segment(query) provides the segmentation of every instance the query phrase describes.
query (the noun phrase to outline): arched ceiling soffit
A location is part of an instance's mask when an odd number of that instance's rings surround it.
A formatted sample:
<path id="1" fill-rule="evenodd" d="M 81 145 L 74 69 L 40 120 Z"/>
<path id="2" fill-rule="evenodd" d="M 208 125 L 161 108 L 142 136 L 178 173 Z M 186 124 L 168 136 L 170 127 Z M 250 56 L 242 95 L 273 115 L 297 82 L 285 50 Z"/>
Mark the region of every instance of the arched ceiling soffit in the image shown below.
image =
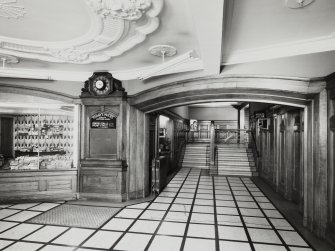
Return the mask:
<path id="1" fill-rule="evenodd" d="M 75 34 L 78 36 L 67 40 L 59 41 L 60 37 L 56 37 L 57 34 L 51 34 L 55 37 L 55 41 L 47 41 L 43 40 L 37 41 L 24 38 L 16 38 L 8 36 L 0 36 L 0 53 L 13 55 L 18 57 L 30 59 L 37 59 L 50 62 L 63 63 L 86 64 L 97 62 L 104 62 L 112 58 L 120 55 L 146 40 L 147 35 L 153 32 L 159 27 L 160 21 L 158 15 L 161 11 L 163 7 L 163 0 L 140 0 L 136 1 L 128 0 L 76 0 L 78 1 L 61 1 L 68 8 L 60 7 L 58 1 L 47 1 L 48 6 L 45 7 L 50 11 L 54 6 L 54 12 L 58 11 L 58 16 L 51 12 L 47 13 L 34 13 L 34 17 L 44 15 L 46 21 L 51 28 L 58 22 L 62 21 L 64 24 L 64 19 L 68 22 L 86 22 L 89 27 L 88 31 L 82 30 L 83 34 Z M 0 19 L 25 18 L 26 11 L 24 5 L 32 3 L 22 0 L 19 4 L 16 0 L 0 0 Z M 81 10 L 85 10 L 83 14 L 78 14 Z M 63 32 L 59 32 L 59 36 L 63 36 Z M 78 33 L 75 29 L 72 33 Z M 67 25 L 71 26 L 73 24 L 69 23 Z M 41 4 L 47 4 L 40 1 Z M 7 33 L 11 33 L 9 29 Z"/>

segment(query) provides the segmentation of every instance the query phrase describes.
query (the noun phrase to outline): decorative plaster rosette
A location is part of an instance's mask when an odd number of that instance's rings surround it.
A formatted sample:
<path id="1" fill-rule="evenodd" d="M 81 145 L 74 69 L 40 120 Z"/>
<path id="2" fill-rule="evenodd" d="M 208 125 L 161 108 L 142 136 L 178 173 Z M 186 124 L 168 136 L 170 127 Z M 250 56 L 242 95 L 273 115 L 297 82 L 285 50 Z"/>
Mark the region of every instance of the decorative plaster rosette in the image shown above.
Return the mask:
<path id="1" fill-rule="evenodd" d="M 62 42 L 47 42 L 18 39 L 0 36 L 0 53 L 8 54 L 23 58 L 36 59 L 52 62 L 66 63 L 85 64 L 96 62 L 103 62 L 122 54 L 145 40 L 147 35 L 155 31 L 159 26 L 159 20 L 158 15 L 161 11 L 163 7 L 163 0 L 86 0 L 91 20 L 91 26 L 88 32 L 84 35 L 76 39 Z"/>

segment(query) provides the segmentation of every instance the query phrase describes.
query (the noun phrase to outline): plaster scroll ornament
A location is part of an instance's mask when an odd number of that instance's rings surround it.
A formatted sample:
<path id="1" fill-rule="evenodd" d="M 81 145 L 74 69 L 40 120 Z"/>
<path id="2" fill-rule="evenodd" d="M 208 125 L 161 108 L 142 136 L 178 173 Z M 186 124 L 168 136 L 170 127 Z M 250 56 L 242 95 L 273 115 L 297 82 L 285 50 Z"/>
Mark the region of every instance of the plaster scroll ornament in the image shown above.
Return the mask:
<path id="1" fill-rule="evenodd" d="M 151 4 L 151 0 L 87 0 L 87 3 L 93 8 L 95 12 L 101 15 L 102 17 L 111 16 L 115 18 L 119 18 L 127 20 L 137 20 L 141 18 L 144 12 L 150 8 Z"/>
<path id="2" fill-rule="evenodd" d="M 70 40 L 60 41 L 55 42 L 35 41 L 5 37 L 0 35 L 0 53 L 11 55 L 21 58 L 36 59 L 49 62 L 60 63 L 87 64 L 97 62 L 104 62 L 109 60 L 114 57 L 118 56 L 131 49 L 145 40 L 147 36 L 155 31 L 159 26 L 160 22 L 159 15 L 163 7 L 164 0 L 83 0 L 91 20 L 91 25 L 86 33 L 80 37 Z M 4 13 L 3 9 L 8 8 L 7 3 L 15 4 L 17 0 L 0 0 L 0 17 Z M 11 11 L 11 15 L 16 12 Z"/>
<path id="3" fill-rule="evenodd" d="M 8 18 L 13 18 L 17 19 L 24 16 L 26 13 L 23 6 L 19 5 L 17 5 L 17 0 L 0 0 L 0 17 L 4 17 L 10 19 Z"/>

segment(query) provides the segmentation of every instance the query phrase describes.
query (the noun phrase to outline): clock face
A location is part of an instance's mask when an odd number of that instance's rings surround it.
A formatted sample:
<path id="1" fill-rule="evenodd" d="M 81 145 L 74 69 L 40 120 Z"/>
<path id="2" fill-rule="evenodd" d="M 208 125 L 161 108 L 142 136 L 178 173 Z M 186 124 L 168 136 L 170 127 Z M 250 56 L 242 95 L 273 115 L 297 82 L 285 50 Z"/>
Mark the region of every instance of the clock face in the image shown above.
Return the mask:
<path id="1" fill-rule="evenodd" d="M 93 86 L 92 84 L 93 90 L 93 92 L 97 95 L 104 95 L 108 94 L 111 90 L 111 83 L 109 78 L 103 75 L 99 75 L 101 76 L 97 76 L 93 81 Z"/>

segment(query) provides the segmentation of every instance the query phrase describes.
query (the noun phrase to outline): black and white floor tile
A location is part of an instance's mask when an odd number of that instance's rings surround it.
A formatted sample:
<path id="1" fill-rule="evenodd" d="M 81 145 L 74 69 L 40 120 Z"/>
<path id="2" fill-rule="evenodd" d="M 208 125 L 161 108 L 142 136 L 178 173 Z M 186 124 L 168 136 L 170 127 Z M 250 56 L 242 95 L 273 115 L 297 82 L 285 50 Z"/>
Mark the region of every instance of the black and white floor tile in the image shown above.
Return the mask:
<path id="1" fill-rule="evenodd" d="M 29 220 L 64 204 L 66 202 L 48 203 L 32 203 L 9 205 L 0 205 L 0 250 L 35 251 L 35 250 L 50 251 L 136 250 L 165 251 L 184 250 L 191 251 L 204 250 L 209 251 L 213 250 L 246 251 L 252 250 L 259 251 L 279 251 L 283 250 L 302 251 L 314 250 L 307 242 L 291 225 L 262 192 L 249 178 L 229 177 L 216 177 L 202 176 L 200 170 L 184 168 L 174 177 L 162 193 L 152 201 L 133 205 L 125 207 L 98 227 L 90 227 L 90 228 L 33 223 Z"/>

